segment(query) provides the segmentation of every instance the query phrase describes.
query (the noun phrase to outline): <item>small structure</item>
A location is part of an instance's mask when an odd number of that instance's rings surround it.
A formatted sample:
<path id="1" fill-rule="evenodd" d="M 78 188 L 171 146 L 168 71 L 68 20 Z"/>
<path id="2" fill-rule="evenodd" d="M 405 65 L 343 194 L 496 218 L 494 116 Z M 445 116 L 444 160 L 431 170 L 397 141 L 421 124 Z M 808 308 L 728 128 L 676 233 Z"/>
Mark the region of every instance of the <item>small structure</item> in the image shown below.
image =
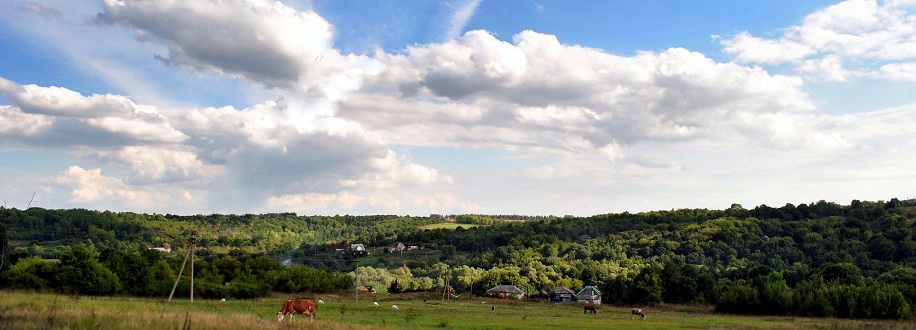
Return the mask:
<path id="1" fill-rule="evenodd" d="M 598 289 L 593 286 L 586 286 L 576 294 L 576 299 L 581 302 L 585 303 L 594 304 L 601 304 L 601 297 L 602 293 Z"/>
<path id="2" fill-rule="evenodd" d="M 155 250 L 160 252 L 169 253 L 171 252 L 170 245 L 167 243 L 163 243 L 161 247 L 152 247 L 148 249 L 153 250 Z"/>
<path id="3" fill-rule="evenodd" d="M 397 242 L 397 243 L 388 249 L 388 251 L 392 253 L 397 252 L 402 252 L 406 250 L 406 245 L 401 242 Z"/>
<path id="4" fill-rule="evenodd" d="M 357 244 L 349 244 L 347 247 L 347 253 L 357 256 L 364 256 L 368 254 L 368 252 L 363 244 L 355 243 Z"/>
<path id="5" fill-rule="evenodd" d="M 504 299 L 514 298 L 512 299 L 523 299 L 525 295 L 525 292 L 513 285 L 498 285 L 490 289 L 486 292 L 492 296 Z"/>
<path id="6" fill-rule="evenodd" d="M 554 290 L 551 300 L 555 302 L 564 302 L 574 300 L 576 296 L 575 292 L 563 286 L 560 286 Z"/>
<path id="7" fill-rule="evenodd" d="M 154 250 L 165 253 L 170 253 L 171 249 L 170 248 L 162 247 L 152 247 L 148 249 Z"/>
<path id="8" fill-rule="evenodd" d="M 592 239 L 593 238 L 586 234 L 582 234 L 576 239 L 580 242 L 584 242 L 588 241 Z"/>

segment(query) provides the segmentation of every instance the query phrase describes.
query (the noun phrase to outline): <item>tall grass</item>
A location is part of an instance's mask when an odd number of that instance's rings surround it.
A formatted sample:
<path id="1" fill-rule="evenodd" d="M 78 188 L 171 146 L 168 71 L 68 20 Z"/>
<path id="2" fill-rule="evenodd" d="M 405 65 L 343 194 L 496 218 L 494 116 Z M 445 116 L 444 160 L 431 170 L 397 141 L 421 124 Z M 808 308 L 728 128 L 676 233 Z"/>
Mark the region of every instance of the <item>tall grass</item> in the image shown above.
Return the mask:
<path id="1" fill-rule="evenodd" d="M 628 307 L 598 306 L 598 314 L 583 314 L 582 305 L 575 303 L 554 304 L 545 302 L 511 301 L 488 299 L 431 300 L 411 299 L 407 296 L 371 295 L 356 303 L 351 297 L 327 295 L 322 297 L 327 303 L 319 305 L 318 315 L 313 323 L 301 315 L 291 322 L 278 322 L 275 314 L 287 297 L 246 300 L 217 301 L 180 299 L 167 303 L 162 300 L 113 297 L 89 297 L 0 291 L 0 329 L 135 329 L 142 330 L 165 329 L 441 329 L 699 329 L 857 329 L 865 328 L 884 329 L 914 329 L 916 323 L 907 321 L 870 321 L 810 318 L 721 315 L 710 313 L 708 308 L 673 306 L 647 307 L 647 320 L 630 317 Z M 391 308 L 393 304 L 399 305 L 398 311 Z M 380 306 L 375 306 L 372 301 L 378 301 Z"/>

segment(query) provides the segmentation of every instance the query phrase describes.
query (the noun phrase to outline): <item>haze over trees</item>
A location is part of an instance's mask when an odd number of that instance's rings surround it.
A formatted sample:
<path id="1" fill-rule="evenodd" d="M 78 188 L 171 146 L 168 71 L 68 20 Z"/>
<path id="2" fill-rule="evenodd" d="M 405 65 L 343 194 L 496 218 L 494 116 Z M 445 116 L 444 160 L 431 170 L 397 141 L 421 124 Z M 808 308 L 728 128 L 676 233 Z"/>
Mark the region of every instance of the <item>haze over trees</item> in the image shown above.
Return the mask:
<path id="1" fill-rule="evenodd" d="M 487 215 L 427 216 L 300 216 L 292 213 L 251 215 L 208 215 L 186 216 L 31 208 L 27 210 L 0 208 L 0 229 L 5 229 L 6 259 L 0 273 L 3 285 L 16 289 L 144 296 L 166 296 L 175 278 L 190 235 L 196 236 L 195 294 L 206 298 L 262 296 L 270 292 L 326 292 L 366 285 L 383 293 L 441 291 L 447 281 L 459 295 L 482 294 L 488 287 L 511 283 L 532 296 L 563 286 L 577 290 L 589 284 L 602 290 L 604 303 L 644 305 L 662 303 L 695 303 L 715 305 L 718 311 L 734 313 L 875 318 L 909 318 L 916 303 L 916 243 L 912 234 L 916 226 L 916 200 L 893 200 L 887 201 L 852 201 L 848 206 L 825 201 L 776 207 L 761 205 L 748 210 L 737 203 L 724 210 L 689 209 L 576 217 Z M 421 226 L 447 221 L 474 225 L 467 228 L 420 230 Z M 369 248 L 368 256 L 351 253 L 348 247 L 357 243 Z M 397 252 L 389 249 L 399 242 L 418 249 Z M 171 254 L 149 249 L 169 246 Z M 178 293 L 189 289 L 183 280 Z"/>

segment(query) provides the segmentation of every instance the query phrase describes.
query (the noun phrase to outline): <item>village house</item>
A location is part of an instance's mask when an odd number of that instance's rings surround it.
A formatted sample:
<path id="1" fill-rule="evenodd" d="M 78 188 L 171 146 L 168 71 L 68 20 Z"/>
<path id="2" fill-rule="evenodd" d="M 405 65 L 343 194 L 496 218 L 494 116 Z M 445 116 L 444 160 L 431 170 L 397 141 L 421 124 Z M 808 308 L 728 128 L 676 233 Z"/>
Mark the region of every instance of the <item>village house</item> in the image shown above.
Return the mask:
<path id="1" fill-rule="evenodd" d="M 602 293 L 598 289 L 593 286 L 586 286 L 576 294 L 576 299 L 581 302 L 593 304 L 601 304 L 601 297 Z"/>
<path id="2" fill-rule="evenodd" d="M 552 296 L 551 300 L 555 302 L 564 302 L 574 300 L 576 296 L 575 292 L 563 286 L 560 286 L 554 290 L 553 296 Z"/>
<path id="3" fill-rule="evenodd" d="M 388 252 L 392 253 L 399 252 L 404 252 L 402 251 L 406 250 L 406 246 L 401 242 L 397 242 L 396 244 L 388 248 Z"/>
<path id="4" fill-rule="evenodd" d="M 510 299 L 508 298 L 517 299 L 524 299 L 525 295 L 524 291 L 513 285 L 498 285 L 486 291 L 492 296 L 497 297 L 504 299 Z"/>

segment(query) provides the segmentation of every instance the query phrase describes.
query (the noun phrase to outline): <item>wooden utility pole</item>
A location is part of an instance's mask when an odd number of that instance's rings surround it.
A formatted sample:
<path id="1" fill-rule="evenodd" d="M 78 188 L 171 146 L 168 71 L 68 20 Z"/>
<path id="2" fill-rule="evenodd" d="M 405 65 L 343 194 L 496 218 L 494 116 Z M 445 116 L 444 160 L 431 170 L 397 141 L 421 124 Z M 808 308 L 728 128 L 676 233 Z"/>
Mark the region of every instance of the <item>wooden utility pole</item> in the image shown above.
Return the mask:
<path id="1" fill-rule="evenodd" d="M 444 281 L 445 285 L 443 294 L 443 300 L 447 300 L 446 299 L 450 300 L 451 292 L 450 287 L 450 283 L 449 278 L 450 268 L 447 268 L 445 272 L 445 279 Z"/>
<path id="2" fill-rule="evenodd" d="M 196 239 L 193 235 L 190 240 L 190 254 L 191 258 L 190 281 L 190 301 L 193 302 L 194 298 L 194 248 L 196 243 Z"/>
<path id="3" fill-rule="evenodd" d="M 355 277 L 355 302 L 359 303 L 358 302 L 359 284 L 359 280 L 358 261 L 358 257 L 356 258 Z"/>
<path id="4" fill-rule="evenodd" d="M 195 238 L 192 236 L 190 240 L 190 244 L 189 249 L 182 263 L 181 268 L 173 286 L 171 292 L 167 301 L 170 302 L 172 298 L 177 287 L 178 282 L 180 279 L 184 269 L 187 261 L 190 256 L 191 259 L 191 268 L 190 272 L 191 276 L 190 281 L 191 289 L 190 298 L 193 303 L 193 279 L 194 275 L 193 270 L 193 254 L 194 246 L 196 242 Z"/>

